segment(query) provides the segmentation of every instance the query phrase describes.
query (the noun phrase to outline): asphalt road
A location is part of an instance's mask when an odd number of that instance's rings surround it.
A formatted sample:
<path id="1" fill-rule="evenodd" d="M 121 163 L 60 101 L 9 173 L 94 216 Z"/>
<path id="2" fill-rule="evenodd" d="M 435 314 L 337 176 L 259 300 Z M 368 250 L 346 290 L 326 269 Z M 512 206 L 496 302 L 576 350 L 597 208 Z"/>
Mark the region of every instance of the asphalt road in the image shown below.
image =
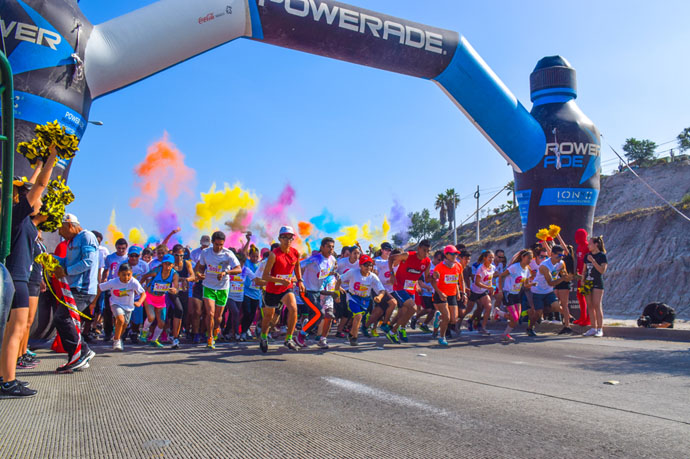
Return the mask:
<path id="1" fill-rule="evenodd" d="M 274 344 L 267 355 L 261 355 L 256 344 L 222 345 L 215 351 L 189 346 L 176 352 L 129 345 L 124 353 L 114 353 L 104 346 L 94 347 L 98 354 L 88 370 L 70 375 L 56 375 L 52 372 L 65 358 L 42 350 L 38 368 L 20 373 L 40 394 L 27 400 L 0 399 L 0 457 L 30 458 L 111 457 L 210 457 L 397 457 L 509 457 L 542 458 L 625 457 L 686 458 L 690 449 L 690 348 L 689 343 L 572 337 L 564 338 L 546 334 L 533 341 L 518 332 L 518 344 L 504 345 L 495 337 L 484 338 L 465 334 L 445 350 L 433 345 L 416 333 L 408 345 L 390 345 L 381 340 L 364 340 L 359 348 L 351 348 L 340 341 L 325 352 L 312 347 L 294 354 Z"/>

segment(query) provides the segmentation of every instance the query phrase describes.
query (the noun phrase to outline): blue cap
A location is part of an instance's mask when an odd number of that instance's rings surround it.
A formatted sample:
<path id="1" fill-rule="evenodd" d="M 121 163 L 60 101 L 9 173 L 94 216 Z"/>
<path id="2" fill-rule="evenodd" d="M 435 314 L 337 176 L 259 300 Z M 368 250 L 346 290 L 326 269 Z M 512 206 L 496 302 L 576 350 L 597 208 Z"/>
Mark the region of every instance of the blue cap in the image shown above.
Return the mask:
<path id="1" fill-rule="evenodd" d="M 161 262 L 162 263 L 174 263 L 175 261 L 173 255 L 168 254 L 164 256 Z"/>
<path id="2" fill-rule="evenodd" d="M 128 250 L 128 254 L 132 254 L 135 253 L 140 255 L 142 252 L 142 248 L 137 246 L 133 246 L 135 245 L 131 246 L 130 246 Z"/>

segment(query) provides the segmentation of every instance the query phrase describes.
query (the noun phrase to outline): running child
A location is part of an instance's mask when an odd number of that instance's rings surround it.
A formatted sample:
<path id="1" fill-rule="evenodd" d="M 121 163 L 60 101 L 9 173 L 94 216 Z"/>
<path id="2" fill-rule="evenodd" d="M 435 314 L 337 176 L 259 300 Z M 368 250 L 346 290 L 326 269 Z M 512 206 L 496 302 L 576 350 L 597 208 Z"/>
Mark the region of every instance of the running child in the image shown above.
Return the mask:
<path id="1" fill-rule="evenodd" d="M 522 249 L 514 258 L 516 261 L 511 264 L 499 275 L 498 286 L 499 291 L 502 295 L 503 301 L 507 308 L 507 313 L 505 315 L 509 322 L 502 336 L 502 340 L 508 342 L 514 342 L 515 340 L 509 333 L 517 326 L 521 313 L 521 291 L 523 287 L 529 288 L 536 284 L 530 282 L 531 275 L 529 267 L 534 255 L 530 249 Z M 503 315 L 501 311 L 497 314 Z"/>

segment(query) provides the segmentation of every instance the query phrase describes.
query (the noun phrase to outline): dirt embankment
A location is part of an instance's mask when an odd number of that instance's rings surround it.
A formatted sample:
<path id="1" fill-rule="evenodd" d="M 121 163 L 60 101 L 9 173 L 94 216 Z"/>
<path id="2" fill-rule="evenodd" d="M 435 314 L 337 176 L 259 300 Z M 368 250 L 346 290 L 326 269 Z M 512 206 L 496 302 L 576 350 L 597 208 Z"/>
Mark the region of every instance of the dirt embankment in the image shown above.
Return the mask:
<path id="1" fill-rule="evenodd" d="M 606 287 L 604 306 L 606 314 L 632 318 L 638 316 L 644 305 L 653 301 L 662 301 L 674 307 L 679 318 L 690 319 L 690 240 L 690 223 L 668 208 L 631 173 L 626 171 L 602 179 L 600 196 L 595 217 L 594 233 L 604 235 L 609 258 L 609 269 L 605 277 Z M 458 229 L 459 241 L 467 244 L 474 253 L 487 249 L 504 249 L 508 257 L 522 249 L 522 235 L 518 211 L 512 211 L 486 218 L 480 221 L 481 242 L 475 242 L 476 226 L 473 222 Z M 677 204 L 690 190 L 690 162 L 684 161 L 637 170 L 639 175 L 663 196 Z M 690 216 L 690 204 L 686 203 L 682 212 Z"/>

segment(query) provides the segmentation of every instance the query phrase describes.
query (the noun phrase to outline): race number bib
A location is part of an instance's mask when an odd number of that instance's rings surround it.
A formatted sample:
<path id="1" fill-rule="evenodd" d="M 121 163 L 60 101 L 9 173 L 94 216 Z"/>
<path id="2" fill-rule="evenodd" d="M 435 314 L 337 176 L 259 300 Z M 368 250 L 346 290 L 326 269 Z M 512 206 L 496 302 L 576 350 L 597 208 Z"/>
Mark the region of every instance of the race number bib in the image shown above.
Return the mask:
<path id="1" fill-rule="evenodd" d="M 153 286 L 153 292 L 156 293 L 163 293 L 167 292 L 171 288 L 170 284 L 164 283 L 155 283 Z"/>
<path id="2" fill-rule="evenodd" d="M 207 271 L 212 274 L 220 274 L 222 271 L 222 266 L 220 265 L 207 265 Z"/>
<path id="3" fill-rule="evenodd" d="M 369 286 L 365 285 L 358 282 L 354 284 L 355 295 L 362 297 L 368 297 L 369 295 Z"/>
<path id="4" fill-rule="evenodd" d="M 237 294 L 242 294 L 244 291 L 244 284 L 241 276 L 233 275 L 235 276 L 231 276 L 230 281 L 230 293 Z"/>
<path id="5" fill-rule="evenodd" d="M 290 274 L 279 274 L 274 277 L 276 277 L 280 279 L 289 281 L 292 279 L 292 275 Z"/>
<path id="6" fill-rule="evenodd" d="M 416 281 L 414 280 L 406 280 L 404 284 L 404 290 L 411 291 L 413 292 L 415 289 Z"/>
<path id="7" fill-rule="evenodd" d="M 459 281 L 458 275 L 454 274 L 446 274 L 444 277 L 444 283 L 449 284 L 458 284 L 458 279 Z"/>

